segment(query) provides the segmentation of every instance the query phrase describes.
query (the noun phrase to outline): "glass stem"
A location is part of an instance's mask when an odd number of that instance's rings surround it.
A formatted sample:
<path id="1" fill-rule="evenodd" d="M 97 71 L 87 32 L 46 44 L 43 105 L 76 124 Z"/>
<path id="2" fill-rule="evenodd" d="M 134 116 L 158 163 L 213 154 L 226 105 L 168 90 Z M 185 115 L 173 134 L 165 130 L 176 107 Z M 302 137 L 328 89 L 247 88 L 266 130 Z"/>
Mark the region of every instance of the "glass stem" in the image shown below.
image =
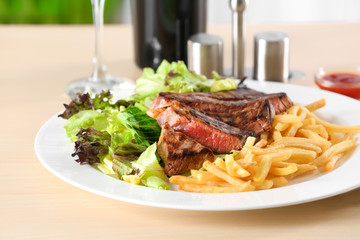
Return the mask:
<path id="1" fill-rule="evenodd" d="M 103 24 L 104 8 L 105 0 L 91 0 L 92 6 L 93 22 L 95 29 L 95 49 L 93 61 L 93 72 L 91 78 L 90 76 L 90 81 L 94 81 L 96 82 L 106 77 L 106 67 L 103 63 L 102 60 L 102 56 L 103 48 L 102 50 L 103 42 Z"/>

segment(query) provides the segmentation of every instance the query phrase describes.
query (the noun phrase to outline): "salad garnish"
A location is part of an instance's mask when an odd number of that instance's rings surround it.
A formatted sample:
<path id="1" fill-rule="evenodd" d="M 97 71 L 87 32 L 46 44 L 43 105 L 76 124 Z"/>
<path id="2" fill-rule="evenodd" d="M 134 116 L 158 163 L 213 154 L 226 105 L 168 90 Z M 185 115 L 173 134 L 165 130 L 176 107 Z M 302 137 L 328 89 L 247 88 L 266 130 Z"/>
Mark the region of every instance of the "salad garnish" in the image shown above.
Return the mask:
<path id="1" fill-rule="evenodd" d="M 183 61 L 169 63 L 165 59 L 156 71 L 150 68 L 145 68 L 141 77 L 137 79 L 135 93 L 126 99 L 113 101 L 113 96 L 109 90 L 94 95 L 90 93 L 80 94 L 68 104 L 64 104 L 65 110 L 58 116 L 66 120 L 64 127 L 66 135 L 74 144 L 74 151 L 72 155 L 79 164 L 88 164 L 106 174 L 113 177 L 132 183 L 160 189 L 170 189 L 168 179 L 161 166 L 162 162 L 156 152 L 156 144 L 161 133 L 161 129 L 156 120 L 148 116 L 146 112 L 159 92 L 206 92 L 236 89 L 237 85 L 233 79 L 227 79 L 214 72 L 214 81 L 210 81 L 205 77 L 188 70 Z"/>

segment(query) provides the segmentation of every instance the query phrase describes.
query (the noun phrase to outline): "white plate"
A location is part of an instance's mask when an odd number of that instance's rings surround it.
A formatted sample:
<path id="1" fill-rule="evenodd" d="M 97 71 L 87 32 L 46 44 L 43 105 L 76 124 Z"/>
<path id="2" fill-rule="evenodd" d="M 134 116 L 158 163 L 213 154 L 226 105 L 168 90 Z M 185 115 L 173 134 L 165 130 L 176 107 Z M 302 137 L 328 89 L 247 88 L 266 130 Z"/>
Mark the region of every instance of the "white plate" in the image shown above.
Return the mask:
<path id="1" fill-rule="evenodd" d="M 43 125 L 36 136 L 35 145 L 35 151 L 42 164 L 51 172 L 62 180 L 87 191 L 107 197 L 133 203 L 167 208 L 197 210 L 238 210 L 268 208 L 283 206 L 307 202 L 325 198 L 349 191 L 360 186 L 360 180 L 358 173 L 360 166 L 360 147 L 350 154 L 343 163 L 334 170 L 328 173 L 299 179 L 284 187 L 273 189 L 253 192 L 237 193 L 207 194 L 191 193 L 176 191 L 159 190 L 130 184 L 107 176 L 87 165 L 80 165 L 70 156 L 73 150 L 73 144 L 66 138 L 63 128 L 64 120 L 54 116 Z M 360 125 L 360 101 L 355 100 L 347 97 L 318 89 L 286 84 L 267 82 L 263 83 L 247 80 L 247 85 L 251 88 L 266 92 L 286 92 L 293 101 L 302 104 L 307 104 L 324 97 L 327 101 L 327 107 L 318 111 L 322 118 L 333 123 L 348 125 Z M 133 89 L 132 85 L 121 94 L 129 94 Z"/>

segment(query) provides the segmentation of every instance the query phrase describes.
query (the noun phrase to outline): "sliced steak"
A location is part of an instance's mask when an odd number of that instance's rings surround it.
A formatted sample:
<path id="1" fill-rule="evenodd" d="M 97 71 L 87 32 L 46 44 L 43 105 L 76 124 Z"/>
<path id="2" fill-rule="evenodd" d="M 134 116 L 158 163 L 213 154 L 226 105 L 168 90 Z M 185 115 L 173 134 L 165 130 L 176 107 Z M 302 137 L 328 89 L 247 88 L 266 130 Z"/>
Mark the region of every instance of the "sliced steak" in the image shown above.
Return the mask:
<path id="1" fill-rule="evenodd" d="M 293 105 L 292 101 L 290 100 L 286 93 L 273 93 L 275 94 L 270 94 L 266 95 L 267 99 L 269 100 L 275 111 L 275 114 L 279 114 L 285 111 Z"/>
<path id="2" fill-rule="evenodd" d="M 192 108 L 216 119 L 224 122 L 231 126 L 241 129 L 255 132 L 256 134 L 260 134 L 267 131 L 271 129 L 273 119 L 275 114 L 273 108 L 268 99 L 260 99 L 258 100 L 244 100 L 232 101 L 214 100 L 212 104 L 208 103 L 208 104 L 202 103 L 204 104 L 191 103 L 187 105 Z"/>
<path id="3" fill-rule="evenodd" d="M 275 112 L 276 115 L 285 111 L 293 105 L 292 101 L 288 98 L 287 94 L 282 92 L 276 93 L 267 94 L 254 90 L 247 88 L 240 88 L 235 90 L 220 92 L 223 100 L 230 101 L 245 100 L 243 99 L 249 100 L 253 100 L 268 99 L 273 107 Z M 218 94 L 213 96 L 213 98 L 217 98 L 221 95 Z M 207 94 L 211 95 L 211 93 L 207 93 Z"/>
<path id="4" fill-rule="evenodd" d="M 166 108 L 157 118 L 157 121 L 160 126 L 164 126 L 167 122 L 175 131 L 179 131 L 203 145 L 218 153 L 228 153 L 232 150 L 241 149 L 244 144 L 247 137 L 250 136 L 256 136 L 256 133 L 252 131 L 243 130 L 231 126 L 223 122 L 190 108 L 177 103 L 176 103 Z"/>
<path id="5" fill-rule="evenodd" d="M 166 93 L 159 93 L 158 97 L 154 101 L 152 107 L 148 110 L 148 114 L 152 117 L 156 118 L 165 108 L 174 104 L 180 103 L 205 114 L 218 120 L 226 123 L 231 126 L 241 129 L 255 132 L 256 134 L 260 134 L 271 129 L 273 119 L 275 112 L 273 106 L 267 98 L 263 97 L 258 97 L 253 99 L 231 100 L 224 100 L 210 97 L 213 95 L 206 93 L 192 93 L 195 95 L 188 94 Z M 212 93 L 218 97 L 219 97 L 219 94 Z"/>
<path id="6" fill-rule="evenodd" d="M 164 163 L 164 169 L 165 173 L 169 176 L 182 173 L 187 171 L 191 169 L 197 169 L 201 167 L 204 161 L 207 160 L 213 162 L 215 157 L 212 151 L 191 138 L 187 137 L 186 135 L 181 132 L 176 132 L 172 129 L 168 123 L 165 123 L 162 130 L 157 146 L 157 151 Z"/>
<path id="7" fill-rule="evenodd" d="M 198 92 L 194 93 L 160 93 L 154 101 L 151 107 L 147 112 L 149 116 L 156 118 L 166 107 L 179 102 L 196 110 L 204 113 L 237 128 L 255 131 L 258 134 L 262 132 L 267 131 L 271 128 L 272 121 L 274 114 L 278 114 L 283 112 L 294 104 L 292 103 L 285 93 L 279 93 L 267 94 L 247 88 L 235 89 L 237 90 L 209 93 Z M 253 126 L 257 126 L 253 130 Z"/>
<path id="8" fill-rule="evenodd" d="M 266 94 L 252 89 L 246 88 L 241 88 L 233 90 L 229 91 L 215 92 L 216 93 L 209 92 L 177 93 L 165 92 L 159 93 L 158 97 L 154 100 L 151 109 L 155 109 L 160 108 L 167 106 L 171 104 L 171 100 L 177 100 L 181 102 L 186 105 L 191 104 L 196 104 L 198 105 L 208 103 L 206 104 L 211 104 L 215 102 L 214 99 L 223 101 L 221 103 L 227 102 L 231 105 L 235 105 L 242 102 L 238 100 L 247 101 L 257 100 L 264 99 L 270 99 L 276 113 L 284 110 L 281 109 L 291 107 L 293 104 L 286 94 L 281 92 L 279 93 Z"/>

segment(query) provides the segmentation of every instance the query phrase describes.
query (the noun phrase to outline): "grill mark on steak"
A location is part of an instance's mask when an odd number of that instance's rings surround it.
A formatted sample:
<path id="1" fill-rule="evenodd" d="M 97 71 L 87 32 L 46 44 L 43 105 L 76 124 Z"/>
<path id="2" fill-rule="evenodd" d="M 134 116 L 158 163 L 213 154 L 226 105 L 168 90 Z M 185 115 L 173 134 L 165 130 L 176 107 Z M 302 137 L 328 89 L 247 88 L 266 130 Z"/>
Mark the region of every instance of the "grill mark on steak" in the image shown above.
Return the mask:
<path id="1" fill-rule="evenodd" d="M 281 98 L 281 101 L 286 105 L 291 104 L 291 102 L 288 98 L 286 94 L 281 92 L 279 93 L 266 94 L 258 91 L 247 88 L 242 88 L 229 91 L 215 92 L 200 92 L 182 93 L 162 92 L 158 94 L 158 98 L 163 98 L 163 102 L 159 102 L 160 99 L 156 99 L 153 103 L 153 106 L 150 108 L 157 108 L 162 107 L 162 103 L 163 104 L 170 100 L 177 100 L 185 104 L 196 103 L 208 102 L 212 103 L 214 99 L 220 100 L 219 104 L 223 104 L 227 106 L 236 105 L 241 104 L 241 102 L 231 102 L 240 100 L 247 101 L 255 101 L 261 99 L 277 98 Z"/>
<path id="2" fill-rule="evenodd" d="M 210 126 L 223 132 L 240 137 L 243 137 L 244 135 L 249 136 L 255 136 L 254 132 L 236 128 L 232 127 L 221 121 L 219 121 L 205 114 L 188 107 L 183 106 L 179 105 L 173 105 L 173 108 L 177 113 L 185 115 L 188 119 L 192 121 L 197 120 L 194 118 L 196 118 L 203 121 Z M 188 110 L 189 111 L 191 115 L 188 114 Z"/>
<path id="3" fill-rule="evenodd" d="M 232 126 L 242 129 L 250 131 L 254 131 L 256 134 L 260 134 L 271 129 L 272 122 L 274 115 L 274 110 L 268 99 L 261 99 L 260 100 L 241 103 L 232 107 L 226 108 L 226 105 L 210 104 L 204 104 L 197 106 L 198 105 L 189 104 L 189 106 L 214 118 L 220 121 L 222 121 Z"/>
<path id="4" fill-rule="evenodd" d="M 272 122 L 275 112 L 273 106 L 266 97 L 258 97 L 253 99 L 227 100 L 217 99 L 221 96 L 228 96 L 223 92 L 219 92 L 222 94 L 216 93 L 159 93 L 158 97 L 154 100 L 152 107 L 148 110 L 148 114 L 152 117 L 156 118 L 167 106 L 180 103 L 197 111 L 204 113 L 209 116 L 236 128 L 242 129 L 255 132 L 256 134 L 260 134 L 271 129 Z M 280 112 L 287 109 L 282 102 L 277 100 L 275 95 L 271 97 L 275 106 L 280 106 Z M 234 99 L 235 94 L 239 91 L 228 91 L 233 93 L 231 99 Z M 216 96 L 215 98 L 211 98 L 212 94 Z M 258 95 L 263 95 L 263 93 L 258 93 Z"/>
<path id="5" fill-rule="evenodd" d="M 266 131 L 270 129 L 274 113 L 275 115 L 285 111 L 294 104 L 292 103 L 285 93 L 266 94 L 258 91 L 247 88 L 236 89 L 236 90 L 211 93 L 198 92 L 194 93 L 159 93 L 158 97 L 154 100 L 152 105 L 148 112 L 151 117 L 155 118 L 167 107 L 175 103 L 179 102 L 190 107 L 213 117 L 221 121 L 224 121 L 230 125 L 240 128 L 244 128 L 250 130 L 243 125 L 239 125 L 238 121 L 233 121 L 232 118 L 238 119 L 238 117 L 242 117 L 241 111 L 250 111 L 255 115 L 249 119 L 256 121 L 261 119 L 267 121 L 267 119 L 271 119 L 265 127 L 263 131 Z M 269 100 L 271 105 L 268 111 L 257 111 L 257 108 L 262 108 L 263 107 L 256 104 L 264 104 L 266 108 L 268 104 L 263 102 Z M 261 132 L 261 129 L 255 129 L 254 132 Z M 255 112 L 256 112 L 263 115 L 256 115 Z"/>
<path id="6" fill-rule="evenodd" d="M 223 122 L 217 120 L 193 109 L 179 104 L 174 104 L 167 108 L 157 117 L 157 121 L 160 126 L 164 126 L 167 122 L 175 131 L 179 131 L 203 145 L 218 153 L 227 153 L 233 150 L 241 149 L 244 144 L 247 137 L 250 136 L 256 136 L 255 132 L 243 130 L 233 127 Z"/>
<path id="7" fill-rule="evenodd" d="M 165 173 L 169 176 L 182 173 L 187 171 L 191 169 L 196 169 L 201 167 L 204 161 L 208 160 L 213 161 L 215 157 L 212 151 L 208 148 L 204 146 L 180 132 L 176 132 L 172 129 L 168 123 L 165 123 L 162 130 L 157 146 L 157 151 L 164 163 L 164 169 Z"/>
<path id="8" fill-rule="evenodd" d="M 228 100 L 226 101 L 233 100 L 239 100 L 243 99 L 254 98 L 264 96 L 266 96 L 266 94 L 249 88 L 239 88 L 237 89 L 228 91 L 212 92 L 199 92 L 181 93 L 179 94 L 188 97 L 193 97 L 194 100 L 198 97 L 207 97 L 215 99 L 224 100 Z M 161 92 L 159 96 L 164 95 L 162 96 L 177 94 L 179 93 L 175 93 L 165 92 L 167 93 Z"/>

